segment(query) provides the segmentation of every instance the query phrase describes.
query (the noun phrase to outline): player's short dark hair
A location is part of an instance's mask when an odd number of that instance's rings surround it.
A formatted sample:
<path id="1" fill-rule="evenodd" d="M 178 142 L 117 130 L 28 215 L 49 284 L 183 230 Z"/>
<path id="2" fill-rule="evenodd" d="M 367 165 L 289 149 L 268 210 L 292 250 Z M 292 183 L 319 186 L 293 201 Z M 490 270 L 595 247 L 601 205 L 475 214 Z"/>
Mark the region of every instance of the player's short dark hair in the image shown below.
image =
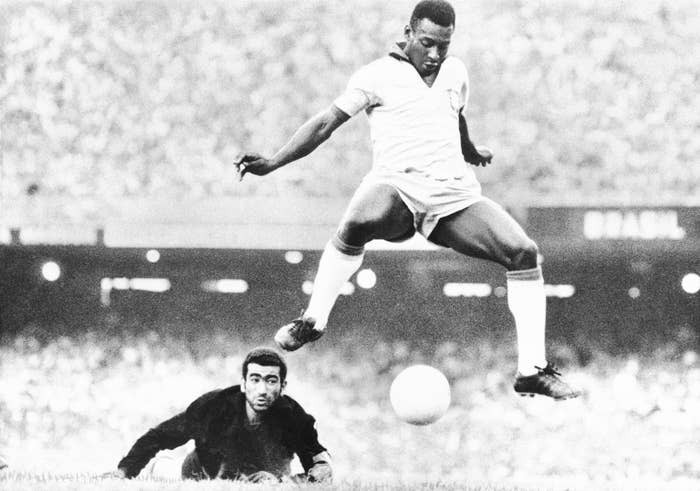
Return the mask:
<path id="1" fill-rule="evenodd" d="M 415 6 L 410 19 L 410 26 L 414 29 L 422 19 L 426 18 L 439 25 L 445 27 L 455 26 L 455 12 L 451 4 L 444 0 L 422 0 Z"/>
<path id="2" fill-rule="evenodd" d="M 257 347 L 250 351 L 246 356 L 243 362 L 242 369 L 243 379 L 247 377 L 249 363 L 255 363 L 264 366 L 278 366 L 280 370 L 280 378 L 283 382 L 286 378 L 287 370 L 287 366 L 281 355 L 276 351 L 272 349 L 264 347 Z"/>

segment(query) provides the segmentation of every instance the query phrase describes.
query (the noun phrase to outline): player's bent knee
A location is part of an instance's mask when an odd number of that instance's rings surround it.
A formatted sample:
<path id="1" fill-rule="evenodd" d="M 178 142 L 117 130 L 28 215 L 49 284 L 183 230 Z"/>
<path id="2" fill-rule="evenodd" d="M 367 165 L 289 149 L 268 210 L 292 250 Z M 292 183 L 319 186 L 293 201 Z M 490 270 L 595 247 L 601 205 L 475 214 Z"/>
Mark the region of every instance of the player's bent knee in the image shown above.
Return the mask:
<path id="1" fill-rule="evenodd" d="M 529 239 L 521 245 L 515 248 L 510 256 L 510 263 L 508 269 L 511 270 L 518 270 L 531 269 L 537 267 L 539 251 L 537 244 Z"/>
<path id="2" fill-rule="evenodd" d="M 380 221 L 375 219 L 362 217 L 354 217 L 344 221 L 339 228 L 338 235 L 341 240 L 346 243 L 355 246 L 362 246 L 376 237 L 377 231 L 380 226 Z"/>
<path id="3" fill-rule="evenodd" d="M 359 245 L 353 245 L 346 242 L 341 235 L 339 230 L 331 239 L 332 245 L 340 252 L 346 255 L 352 256 L 356 256 L 364 254 L 364 242 Z"/>

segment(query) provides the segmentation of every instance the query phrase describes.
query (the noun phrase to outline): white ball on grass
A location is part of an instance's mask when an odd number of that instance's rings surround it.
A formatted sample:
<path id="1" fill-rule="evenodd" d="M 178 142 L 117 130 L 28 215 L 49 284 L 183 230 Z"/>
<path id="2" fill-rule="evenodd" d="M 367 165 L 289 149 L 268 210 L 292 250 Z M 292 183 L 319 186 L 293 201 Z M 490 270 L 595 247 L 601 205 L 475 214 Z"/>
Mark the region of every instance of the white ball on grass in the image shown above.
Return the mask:
<path id="1" fill-rule="evenodd" d="M 436 368 L 426 365 L 413 365 L 400 372 L 392 382 L 390 390 L 390 401 L 393 408 L 398 417 L 405 422 L 416 425 L 426 425 L 435 422 L 445 414 L 451 402 L 451 395 L 449 383 L 445 375 Z"/>

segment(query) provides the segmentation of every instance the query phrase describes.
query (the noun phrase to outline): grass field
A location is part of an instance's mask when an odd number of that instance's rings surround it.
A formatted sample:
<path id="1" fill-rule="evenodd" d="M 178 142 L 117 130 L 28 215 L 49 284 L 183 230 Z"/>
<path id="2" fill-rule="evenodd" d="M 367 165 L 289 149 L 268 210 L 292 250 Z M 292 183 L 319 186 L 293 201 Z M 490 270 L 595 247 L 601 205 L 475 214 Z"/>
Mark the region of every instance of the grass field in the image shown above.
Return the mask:
<path id="1" fill-rule="evenodd" d="M 516 397 L 511 388 L 515 360 L 510 343 L 490 341 L 416 346 L 404 341 L 342 336 L 287 356 L 290 367 L 288 392 L 317 418 L 320 439 L 333 455 L 337 484 L 312 489 L 469 489 L 480 490 L 567 489 L 700 489 L 700 360 L 692 349 L 662 347 L 645 355 L 610 356 L 599 354 L 584 367 L 568 361 L 567 375 L 587 393 L 578 400 L 564 402 Z M 0 472 L 0 489 L 115 489 L 247 489 L 250 485 L 215 482 L 187 483 L 176 481 L 180 462 L 192 444 L 160 454 L 159 464 L 141 472 L 152 476 L 131 481 L 103 480 L 95 477 L 114 468 L 136 438 L 152 426 L 179 411 L 202 392 L 239 382 L 240 363 L 249 346 L 223 333 L 203 335 L 196 339 L 177 339 L 152 332 L 136 335 L 109 336 L 92 334 L 40 343 L 30 337 L 18 337 L 0 346 L 0 452 L 11 466 Z M 431 426 L 417 427 L 400 422 L 391 411 L 387 392 L 393 376 L 405 366 L 422 361 L 439 367 L 450 379 L 454 401 L 446 416 Z M 553 345 L 552 351 L 566 360 L 566 349 Z"/>
<path id="2" fill-rule="evenodd" d="M 445 482 L 441 481 L 425 482 L 383 482 L 343 481 L 332 484 L 261 484 L 239 483 L 227 481 L 188 482 L 159 478 L 139 478 L 129 481 L 114 479 L 107 479 L 83 474 L 69 475 L 47 475 L 16 473 L 10 472 L 0 476 L 0 487 L 7 491 L 23 491 L 27 490 L 46 491 L 85 491 L 97 489 L 104 491 L 128 491 L 132 490 L 155 491 L 165 490 L 180 491 L 239 491 L 273 489 L 282 491 L 286 489 L 318 491 L 483 491 L 523 491 L 550 490 L 554 491 L 594 489 L 601 490 L 658 490 L 662 489 L 677 490 L 697 490 L 698 480 L 681 480 L 675 483 L 645 482 L 628 480 L 614 483 L 601 484 L 592 489 L 588 483 L 577 482 L 566 485 L 562 479 L 533 482 L 526 486 L 495 484 L 472 482 Z"/>
<path id="3" fill-rule="evenodd" d="M 97 476 L 81 475 L 58 475 L 52 476 L 29 474 L 10 473 L 0 477 L 0 484 L 3 490 L 9 491 L 30 489 L 40 491 L 59 490 L 83 490 L 98 489 L 108 491 L 142 490 L 147 491 L 165 490 L 182 491 L 198 490 L 207 491 L 235 491 L 258 490 L 267 488 L 282 490 L 286 489 L 323 491 L 328 490 L 389 491 L 411 490 L 420 491 L 450 491 L 455 490 L 478 491 L 519 491 L 534 490 L 543 488 L 480 484 L 436 482 L 419 482 L 371 483 L 359 481 L 346 481 L 333 484 L 280 484 L 264 485 L 245 483 L 233 483 L 229 481 L 187 482 L 166 479 L 142 478 L 129 481 L 113 479 L 103 479 Z M 575 489 L 561 486 L 552 487 L 546 489 Z"/>

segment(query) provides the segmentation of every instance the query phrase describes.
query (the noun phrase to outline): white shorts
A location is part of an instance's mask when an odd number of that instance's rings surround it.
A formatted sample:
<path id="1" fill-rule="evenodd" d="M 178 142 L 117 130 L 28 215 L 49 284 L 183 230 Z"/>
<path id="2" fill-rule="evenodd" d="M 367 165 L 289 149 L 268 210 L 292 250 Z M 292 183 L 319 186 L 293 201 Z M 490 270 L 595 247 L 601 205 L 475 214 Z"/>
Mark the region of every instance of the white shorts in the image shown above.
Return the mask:
<path id="1" fill-rule="evenodd" d="M 383 171 L 371 171 L 364 178 L 360 186 L 371 186 L 377 184 L 386 184 L 392 186 L 398 193 L 402 200 L 413 214 L 415 229 L 427 239 L 441 218 L 462 210 L 481 200 L 485 199 L 481 193 L 481 186 L 477 181 L 468 177 L 458 178 L 436 179 L 417 172 L 390 172 Z"/>

